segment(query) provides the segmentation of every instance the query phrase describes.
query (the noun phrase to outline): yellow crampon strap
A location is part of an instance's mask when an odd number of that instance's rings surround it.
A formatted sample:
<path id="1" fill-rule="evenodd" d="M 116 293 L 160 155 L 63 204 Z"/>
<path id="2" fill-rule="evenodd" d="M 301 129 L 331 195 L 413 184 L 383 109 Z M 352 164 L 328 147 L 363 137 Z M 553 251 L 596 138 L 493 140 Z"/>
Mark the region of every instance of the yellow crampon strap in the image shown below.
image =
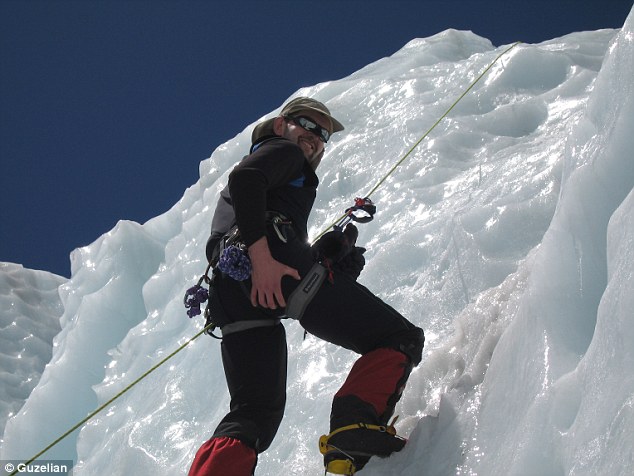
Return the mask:
<path id="1" fill-rule="evenodd" d="M 352 476 L 356 473 L 356 468 L 352 460 L 345 458 L 347 459 L 336 459 L 329 462 L 326 466 L 325 472 L 335 474 L 348 476 Z"/>
<path id="2" fill-rule="evenodd" d="M 341 458 L 334 459 L 328 462 L 325 469 L 326 473 L 336 474 L 350 476 L 354 475 L 356 471 L 353 458 L 349 456 L 342 450 L 328 443 L 331 437 L 342 432 L 357 429 L 365 429 L 374 430 L 396 436 L 396 430 L 394 425 L 399 416 L 396 416 L 389 425 L 377 425 L 362 423 L 362 422 L 349 425 L 339 428 L 327 435 L 322 435 L 319 440 L 319 449 L 321 454 L 325 455 L 330 452 L 335 451 L 341 453 Z"/>
<path id="3" fill-rule="evenodd" d="M 396 431 L 394 424 L 397 418 L 396 416 L 390 425 L 377 425 L 362 423 L 357 423 L 339 428 L 327 435 L 322 435 L 319 440 L 319 447 L 321 454 L 326 454 L 328 451 L 336 448 L 328 444 L 329 439 L 335 435 L 342 432 L 357 429 L 365 429 L 374 430 L 390 434 L 394 436 L 396 435 Z"/>

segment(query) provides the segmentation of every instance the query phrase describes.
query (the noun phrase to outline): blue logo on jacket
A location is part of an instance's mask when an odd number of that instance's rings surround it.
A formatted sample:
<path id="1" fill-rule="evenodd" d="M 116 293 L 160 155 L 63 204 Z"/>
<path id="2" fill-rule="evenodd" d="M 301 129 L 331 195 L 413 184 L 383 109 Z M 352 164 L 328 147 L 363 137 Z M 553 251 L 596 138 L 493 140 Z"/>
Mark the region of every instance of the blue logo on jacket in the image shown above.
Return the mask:
<path id="1" fill-rule="evenodd" d="M 304 174 L 303 176 L 302 174 L 301 176 L 296 179 L 295 179 L 288 183 L 288 185 L 295 187 L 300 188 L 304 186 L 305 178 Z"/>

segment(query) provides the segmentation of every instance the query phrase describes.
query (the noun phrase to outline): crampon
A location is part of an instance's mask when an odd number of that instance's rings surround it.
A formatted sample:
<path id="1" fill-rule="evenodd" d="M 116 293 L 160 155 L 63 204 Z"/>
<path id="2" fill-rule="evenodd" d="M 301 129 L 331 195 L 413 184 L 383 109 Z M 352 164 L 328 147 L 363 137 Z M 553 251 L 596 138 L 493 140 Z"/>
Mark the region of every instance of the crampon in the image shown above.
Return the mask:
<path id="1" fill-rule="evenodd" d="M 319 447 L 321 453 L 324 457 L 325 473 L 351 476 L 363 468 L 372 456 L 386 457 L 394 452 L 399 451 L 403 448 L 407 440 L 397 435 L 394 426 L 396 417 L 390 425 L 377 425 L 362 423 L 357 423 L 339 428 L 327 435 L 320 436 Z"/>

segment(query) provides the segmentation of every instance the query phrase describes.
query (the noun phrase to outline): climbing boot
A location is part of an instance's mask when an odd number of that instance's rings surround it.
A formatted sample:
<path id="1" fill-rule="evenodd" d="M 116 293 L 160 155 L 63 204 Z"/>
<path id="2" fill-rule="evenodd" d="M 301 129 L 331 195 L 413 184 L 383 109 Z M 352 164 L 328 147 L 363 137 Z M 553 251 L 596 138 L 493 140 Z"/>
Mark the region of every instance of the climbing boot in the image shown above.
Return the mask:
<path id="1" fill-rule="evenodd" d="M 358 423 L 342 427 L 335 430 L 328 435 L 323 435 L 319 441 L 320 452 L 324 455 L 324 464 L 327 472 L 335 474 L 352 475 L 365 466 L 371 456 L 387 457 L 394 452 L 399 451 L 405 446 L 406 440 L 396 434 L 393 423 L 387 426 Z"/>
<path id="2" fill-rule="evenodd" d="M 350 476 L 354 475 L 356 471 L 361 469 L 369 459 L 369 457 L 356 457 L 335 451 L 331 451 L 324 455 L 324 464 L 326 473 Z"/>

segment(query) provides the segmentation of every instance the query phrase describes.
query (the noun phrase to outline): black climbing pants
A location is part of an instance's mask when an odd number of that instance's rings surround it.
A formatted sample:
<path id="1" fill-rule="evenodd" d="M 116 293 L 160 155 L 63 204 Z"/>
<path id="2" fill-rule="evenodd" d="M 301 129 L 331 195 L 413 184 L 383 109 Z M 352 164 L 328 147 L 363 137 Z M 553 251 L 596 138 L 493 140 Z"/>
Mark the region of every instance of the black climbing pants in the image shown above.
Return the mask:
<path id="1" fill-rule="evenodd" d="M 286 377 L 287 355 L 285 331 L 282 323 L 272 326 L 254 328 L 225 336 L 222 343 L 222 357 L 231 399 L 230 411 L 217 427 L 214 436 L 228 436 L 239 439 L 259 452 L 266 450 L 273 440 L 283 416 L 286 397 Z M 393 349 L 405 354 L 411 365 L 420 363 L 424 341 L 423 331 L 414 325 L 360 284 L 348 276 L 334 271 L 333 281 L 325 280 L 299 322 L 310 334 L 363 355 L 382 348 Z M 223 275 L 216 284 L 212 305 L 212 313 L 218 313 L 222 322 L 227 323 L 245 319 L 263 319 L 279 317 L 283 312 L 252 307 L 248 295 L 248 284 L 239 283 Z M 287 243 L 283 243 L 272 233 L 267 237 L 274 258 L 297 269 L 303 277 L 314 264 L 309 246 L 290 235 Z M 299 282 L 286 276 L 282 284 L 286 299 Z M 409 373 L 410 368 L 402 371 Z"/>

